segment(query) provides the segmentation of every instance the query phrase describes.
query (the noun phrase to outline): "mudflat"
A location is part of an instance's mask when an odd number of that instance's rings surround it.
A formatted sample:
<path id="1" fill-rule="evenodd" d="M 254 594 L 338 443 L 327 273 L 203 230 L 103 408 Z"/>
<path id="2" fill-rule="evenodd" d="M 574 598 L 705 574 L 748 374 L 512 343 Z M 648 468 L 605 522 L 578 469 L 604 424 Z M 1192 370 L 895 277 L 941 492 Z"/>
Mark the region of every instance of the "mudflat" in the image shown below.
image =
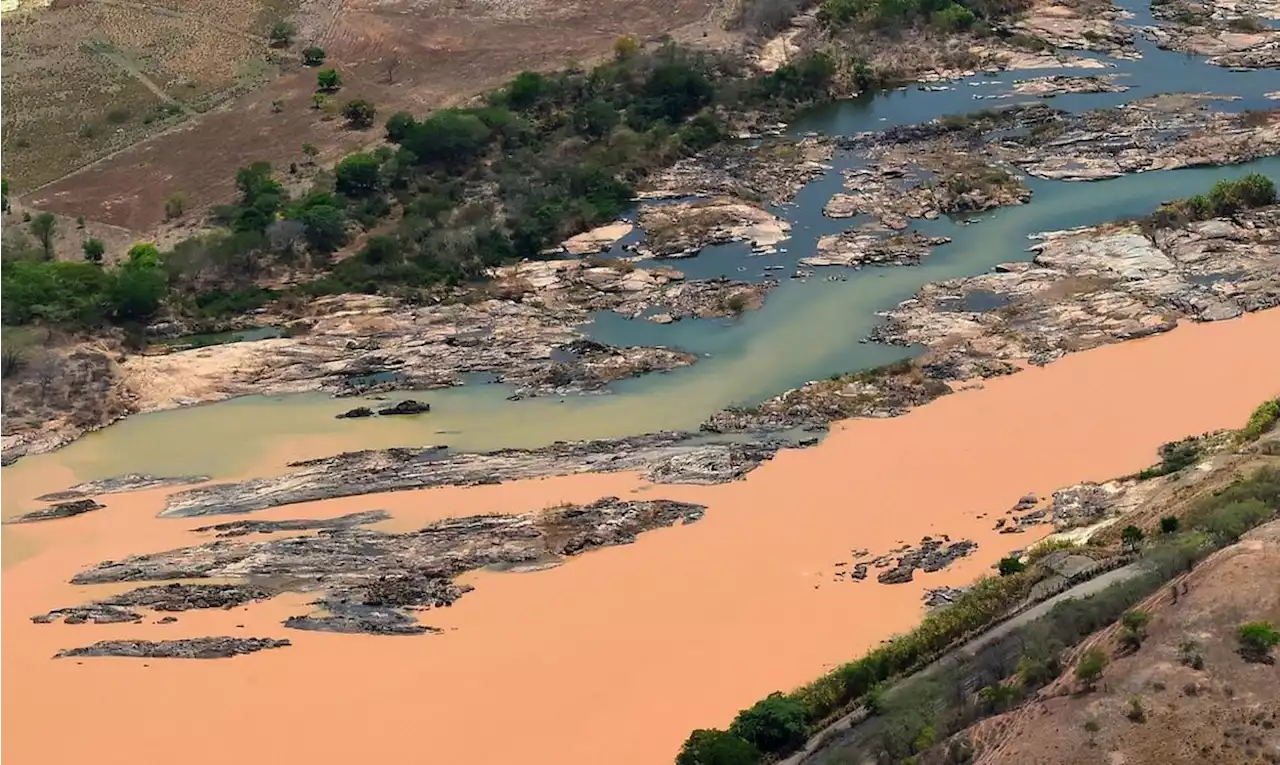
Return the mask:
<path id="1" fill-rule="evenodd" d="M 1263 311 L 1228 321 L 1185 326 L 1159 336 L 1090 350 L 964 391 L 892 419 L 845 421 L 819 447 L 784 451 L 740 480 L 715 486 L 647 485 L 632 473 L 597 474 L 362 496 L 264 509 L 253 520 L 324 518 L 382 508 L 392 516 L 370 528 L 406 531 L 440 519 L 485 513 L 522 513 L 564 503 L 590 503 L 602 497 L 689 502 L 708 508 L 699 523 L 646 531 L 632 544 L 586 553 L 554 569 L 525 573 L 473 572 L 458 581 L 476 588 L 452 607 L 428 612 L 440 634 L 411 636 L 338 635 L 286 629 L 281 621 L 307 608 L 308 595 L 289 595 L 233 608 L 184 612 L 172 624 L 32 624 L 31 616 L 111 595 L 134 585 L 71 586 L 72 576 L 105 560 L 192 545 L 205 518 L 157 519 L 170 487 L 110 496 L 94 513 L 7 528 L 10 539 L 37 552 L 5 570 L 3 597 L 6 754 L 17 760 L 71 761 L 93 740 L 96 759 L 108 763 L 167 759 L 196 764 L 234 760 L 333 763 L 363 758 L 478 763 L 656 763 L 669 761 L 691 728 L 725 725 L 737 710 L 772 690 L 797 685 L 917 621 L 924 589 L 968 582 L 1034 534 L 1001 535 L 979 516 L 1002 511 L 1028 492 L 1041 495 L 1079 480 L 1108 478 L 1152 463 L 1156 445 L 1191 433 L 1239 424 L 1254 406 L 1280 389 L 1280 356 L 1263 352 L 1280 334 L 1280 311 Z M 881 550 L 940 534 L 978 542 L 978 548 L 946 569 L 897 585 L 845 581 L 835 573 L 854 548 Z M 110 658 L 52 658 L 56 652 L 111 639 L 173 640 L 209 636 L 290 640 L 291 645 L 217 662 Z M 70 485 L 53 469 L 49 486 L 32 486 L 32 496 Z M 310 733 L 317 724 L 340 727 L 341 735 Z M 218 731 L 218 746 L 211 748 L 197 731 Z"/>

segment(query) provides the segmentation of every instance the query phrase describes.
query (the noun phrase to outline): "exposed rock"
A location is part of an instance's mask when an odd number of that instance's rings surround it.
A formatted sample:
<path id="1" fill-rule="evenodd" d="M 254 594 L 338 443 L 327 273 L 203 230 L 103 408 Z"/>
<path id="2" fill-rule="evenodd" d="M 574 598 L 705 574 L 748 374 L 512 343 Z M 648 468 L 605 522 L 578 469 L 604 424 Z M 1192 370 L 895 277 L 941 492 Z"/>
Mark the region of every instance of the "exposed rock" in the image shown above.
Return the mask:
<path id="1" fill-rule="evenodd" d="M 923 598 L 926 608 L 933 609 L 943 608 L 952 604 L 958 600 L 969 588 L 941 587 L 935 588 L 927 589 Z"/>
<path id="2" fill-rule="evenodd" d="M 833 155 L 834 141 L 826 136 L 812 136 L 797 140 L 778 138 L 756 146 L 745 143 L 724 143 L 694 157 L 681 160 L 650 178 L 640 196 L 644 198 L 729 197 L 780 204 L 790 202 L 804 185 L 826 172 Z"/>
<path id="3" fill-rule="evenodd" d="M 1272 244 L 1280 233 L 1280 206 L 1242 212 L 1233 219 L 1193 223 L 1184 228 L 1155 230 L 1149 239 L 1134 225 L 1104 226 L 1042 235 L 1033 262 L 1005 264 L 992 273 L 927 285 L 887 314 L 887 321 L 872 334 L 876 340 L 898 344 L 930 346 L 924 363 L 946 363 L 957 374 L 956 379 L 989 375 L 991 361 L 1047 363 L 1064 354 L 1172 329 L 1180 319 L 1219 320 L 1280 304 L 1280 250 Z"/>
<path id="4" fill-rule="evenodd" d="M 580 256 L 607 251 L 618 241 L 630 234 L 635 229 L 632 224 L 625 222 L 616 222 L 570 237 L 561 244 L 560 250 L 572 255 Z"/>
<path id="5" fill-rule="evenodd" d="M 894 417 L 950 392 L 946 383 L 930 376 L 928 371 L 910 362 L 900 362 L 874 369 L 811 382 L 773 397 L 754 407 L 733 407 L 716 413 L 700 426 L 704 432 L 721 433 L 780 430 L 800 426 L 821 427 L 835 420 L 853 417 Z"/>
<path id="6" fill-rule="evenodd" d="M 70 517 L 97 510 L 102 509 L 106 506 L 91 499 L 85 499 L 73 500 L 56 503 L 47 508 L 26 513 L 13 519 L 8 523 L 28 523 Z"/>
<path id="7" fill-rule="evenodd" d="M 56 609 L 43 615 L 31 617 L 32 622 L 42 624 L 54 623 L 60 619 L 67 624 L 81 624 L 91 622 L 95 624 L 129 623 L 142 621 L 142 615 L 121 606 L 105 604 L 90 604 L 85 606 Z"/>
<path id="8" fill-rule="evenodd" d="M 507 449 L 484 453 L 451 453 L 446 447 L 408 448 L 355 452 L 292 464 L 295 470 L 279 476 L 257 478 L 170 494 L 161 517 L 176 517 L 244 513 L 287 504 L 338 497 L 435 486 L 467 486 L 538 477 L 596 472 L 639 471 L 658 483 L 718 483 L 736 479 L 769 458 L 790 442 L 773 438 L 750 442 L 714 442 L 690 433 L 667 432 L 626 438 L 578 442 L 562 442 L 535 449 Z"/>
<path id="9" fill-rule="evenodd" d="M 163 477 L 141 474 L 127 474 L 121 476 L 78 484 L 67 490 L 43 495 L 37 498 L 40 501 L 56 501 L 81 498 L 87 495 L 96 495 L 140 491 L 156 488 L 196 484 L 209 481 L 211 477 L 198 475 Z"/>
<path id="10" fill-rule="evenodd" d="M 1126 92 L 1130 87 L 1116 83 L 1119 75 L 1110 74 L 1084 76 L 1054 75 L 1014 81 L 1013 92 L 1020 95 L 1033 95 L 1042 98 L 1048 98 L 1068 94 L 1113 93 Z"/>
<path id="11" fill-rule="evenodd" d="M 970 540 L 962 540 L 952 543 L 945 539 L 941 540 L 925 537 L 918 548 L 907 547 L 898 551 L 893 567 L 879 574 L 876 579 L 883 584 L 891 584 L 904 583 L 912 581 L 915 570 L 920 569 L 928 573 L 941 570 L 957 560 L 968 555 L 979 547 L 977 543 Z M 887 555 L 870 562 L 878 567 L 880 563 L 888 561 L 891 556 Z"/>
<path id="12" fill-rule="evenodd" d="M 635 249 L 644 257 L 667 258 L 689 257 L 698 254 L 704 247 L 746 240 L 756 252 L 772 252 L 774 246 L 789 236 L 790 224 L 765 210 L 733 198 L 725 198 L 671 203 L 644 207 L 640 213 L 640 222 L 649 234 L 646 241 Z"/>
<path id="13" fill-rule="evenodd" d="M 1130 16 L 1108 0 L 1038 0 L 1010 26 L 1015 30 L 1048 43 L 1057 48 L 1098 51 L 1119 57 L 1138 58 L 1133 46 L 1133 32 L 1121 21 Z"/>
<path id="14" fill-rule="evenodd" d="M 915 265 L 936 246 L 950 242 L 949 237 L 931 237 L 915 232 L 904 234 L 893 234 L 873 223 L 838 234 L 821 237 L 816 244 L 816 254 L 799 260 L 799 265 L 812 267 L 831 266 L 859 267 L 866 265 Z"/>
<path id="15" fill-rule="evenodd" d="M 517 515 L 486 515 L 446 519 L 409 533 L 388 533 L 352 526 L 324 529 L 317 535 L 256 541 L 220 539 L 195 546 L 104 562 L 73 577 L 75 585 L 220 577 L 244 577 L 279 582 L 282 590 L 327 593 L 319 603 L 328 613 L 291 618 L 285 625 L 301 629 L 388 634 L 419 634 L 430 630 L 399 610 L 448 606 L 472 588 L 452 582 L 457 575 L 476 568 L 534 564 L 547 566 L 594 548 L 632 543 L 642 531 L 700 520 L 703 506 L 666 500 L 626 501 L 611 497 L 586 505 L 569 505 Z M 135 589 L 148 595 L 125 599 L 153 606 L 159 596 L 184 585 Z M 277 591 L 263 591 L 253 594 L 268 597 Z M 190 587 L 181 602 L 191 601 Z"/>
<path id="16" fill-rule="evenodd" d="M 226 658 L 291 645 L 290 641 L 262 638 L 207 637 L 186 639 L 157 641 L 135 640 L 115 640 L 101 641 L 85 647 L 64 650 L 57 653 L 54 658 L 101 656 L 112 656 L 142 658 L 164 658 L 203 659 Z"/>
<path id="17" fill-rule="evenodd" d="M 212 531 L 220 538 L 243 536 L 254 533 L 270 534 L 269 533 L 341 528 L 348 528 L 388 520 L 392 516 L 385 510 L 373 510 L 353 513 L 333 518 L 321 519 L 296 519 L 273 521 L 249 520 L 241 520 L 200 527 L 193 530 L 198 533 Z"/>
<path id="18" fill-rule="evenodd" d="M 382 416 L 407 415 L 414 415 L 429 412 L 431 407 L 426 403 L 422 403 L 412 399 L 406 399 L 391 406 L 380 408 L 377 413 Z"/>
<path id="19" fill-rule="evenodd" d="M 335 419 L 346 419 L 365 418 L 373 416 L 374 412 L 370 407 L 357 407 L 335 415 Z"/>
<path id="20" fill-rule="evenodd" d="M 141 587 L 85 606 L 57 609 L 41 616 L 32 617 L 32 621 L 38 623 L 51 623 L 61 618 L 67 623 L 73 624 L 88 621 L 97 623 L 137 622 L 143 617 L 131 609 L 139 607 L 165 612 L 178 612 L 196 609 L 229 608 L 272 597 L 275 593 L 269 589 L 245 585 L 229 585 L 173 583 L 166 585 Z"/>
<path id="21" fill-rule="evenodd" d="M 1207 57 L 1208 64 L 1235 69 L 1280 68 L 1280 29 L 1269 25 L 1258 17 L 1280 18 L 1280 4 L 1273 0 L 1202 0 L 1195 2 L 1180 0 L 1154 0 L 1151 4 L 1152 14 L 1159 21 L 1159 26 L 1144 28 L 1143 33 L 1160 48 Z"/>

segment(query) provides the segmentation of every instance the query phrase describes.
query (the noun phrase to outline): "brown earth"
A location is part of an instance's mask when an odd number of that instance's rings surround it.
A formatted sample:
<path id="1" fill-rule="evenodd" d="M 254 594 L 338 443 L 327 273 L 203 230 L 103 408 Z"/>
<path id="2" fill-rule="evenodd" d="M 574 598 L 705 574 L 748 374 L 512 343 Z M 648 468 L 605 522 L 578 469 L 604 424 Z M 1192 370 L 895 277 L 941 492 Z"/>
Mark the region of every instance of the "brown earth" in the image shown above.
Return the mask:
<path id="1" fill-rule="evenodd" d="M 691 0 L 668 0 L 639 4 L 607 0 L 572 3 L 528 3 L 347 0 L 309 3 L 298 13 L 300 32 L 295 48 L 316 44 L 327 51 L 326 65 L 339 69 L 345 82 L 336 99 L 368 98 L 386 115 L 403 109 L 419 114 L 497 86 L 519 70 L 562 66 L 573 60 L 584 62 L 608 53 L 617 37 L 630 33 L 646 40 L 693 25 L 709 13 L 708 4 Z M 265 160 L 281 167 L 304 160 L 300 146 L 310 142 L 322 151 L 317 160 L 321 165 L 380 139 L 380 131 L 351 131 L 312 107 L 315 72 L 286 64 L 283 75 L 232 104 L 186 121 L 170 131 L 109 156 L 81 170 L 28 193 L 26 202 L 36 208 L 86 217 L 140 231 L 150 230 L 162 221 L 164 201 L 172 192 L 186 192 L 192 210 L 228 200 L 234 193 L 234 171 L 254 161 Z M 398 60 L 389 82 L 388 64 Z"/>

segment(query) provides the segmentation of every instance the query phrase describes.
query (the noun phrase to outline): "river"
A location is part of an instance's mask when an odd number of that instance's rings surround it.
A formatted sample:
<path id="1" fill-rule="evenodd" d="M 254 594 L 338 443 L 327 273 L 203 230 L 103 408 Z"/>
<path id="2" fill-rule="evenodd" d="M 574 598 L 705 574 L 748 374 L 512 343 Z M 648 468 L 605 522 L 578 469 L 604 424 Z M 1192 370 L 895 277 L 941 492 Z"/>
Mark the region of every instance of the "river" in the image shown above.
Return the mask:
<path id="1" fill-rule="evenodd" d="M 916 621 L 923 587 L 968 582 L 1027 537 L 1002 537 L 977 515 L 1002 511 L 1025 493 L 1128 472 L 1152 461 L 1157 444 L 1193 432 L 1238 425 L 1257 402 L 1280 389 L 1280 355 L 1257 352 L 1280 335 L 1280 313 L 1274 311 L 1083 353 L 943 399 L 899 419 L 842 423 L 819 448 L 784 453 L 740 482 L 716 487 L 645 487 L 632 475 L 597 476 L 361 497 L 268 510 L 263 518 L 303 517 L 385 506 L 401 528 L 467 512 L 512 512 L 630 492 L 708 504 L 707 518 L 692 526 L 646 533 L 637 544 L 592 554 L 539 574 L 470 576 L 477 588 L 450 609 L 426 615 L 445 634 L 420 638 L 298 634 L 279 625 L 304 602 L 292 597 L 232 613 L 190 613 L 166 627 L 32 625 L 32 614 L 92 598 L 97 593 L 65 584 L 74 572 L 97 561 L 191 542 L 192 521 L 157 521 L 161 492 L 111 498 L 108 510 L 66 521 L 5 528 L 4 635 L 5 753 L 19 761 L 71 762 L 91 743 L 94 759 L 107 763 L 169 758 L 196 765 L 234 760 L 330 763 L 369 757 L 483 765 L 517 760 L 540 765 L 667 763 L 690 728 L 726 724 L 737 709 L 771 690 L 796 685 Z M 1152 173 L 1087 184 L 1030 180 L 1032 203 L 985 213 L 971 226 L 951 220 L 920 222 L 920 229 L 954 237 L 917 268 L 866 268 L 841 281 L 784 282 L 760 310 L 733 321 L 689 321 L 663 326 L 598 315 L 591 334 L 604 342 L 675 344 L 705 356 L 692 368 L 620 383 L 609 395 L 506 401 L 507 390 L 495 384 L 409 394 L 432 403 L 432 414 L 407 420 L 335 421 L 332 414 L 357 404 L 320 395 L 257 397 L 131 418 L 61 449 L 2 469 L 5 517 L 21 511 L 35 495 L 84 480 L 130 472 L 232 476 L 277 472 L 286 460 L 356 448 L 437 443 L 473 450 L 691 427 L 726 404 L 756 401 L 810 379 L 877 365 L 911 351 L 861 342 L 884 311 L 927 282 L 981 272 L 1000 262 L 1027 258 L 1027 235 L 1147 212 L 1164 199 L 1199 192 L 1216 180 L 1259 170 L 1280 179 L 1280 158 L 1244 166 Z M 1127 93 L 1058 97 L 1051 105 L 1080 111 L 1166 90 L 1209 90 L 1240 95 L 1228 108 L 1267 108 L 1261 93 L 1280 89 L 1280 72 L 1231 73 L 1139 43 L 1144 60 L 1116 62 L 1135 87 Z M 1013 80 L 1052 72 L 984 76 L 939 94 L 909 89 L 818 111 L 794 128 L 843 134 L 1013 102 L 973 100 L 972 93 L 999 93 Z M 294 647 L 222 662 L 49 661 L 55 649 L 141 633 L 150 638 L 224 634 L 289 637 Z M 939 532 L 978 540 L 981 551 L 947 571 L 898 587 L 831 582 L 831 567 L 856 546 L 881 550 Z M 793 265 L 820 236 L 858 223 L 823 219 L 820 207 L 841 183 L 838 165 L 780 211 L 794 226 L 784 252 L 758 258 L 739 246 L 714 247 L 678 265 L 691 276 L 758 277 L 764 265 Z"/>

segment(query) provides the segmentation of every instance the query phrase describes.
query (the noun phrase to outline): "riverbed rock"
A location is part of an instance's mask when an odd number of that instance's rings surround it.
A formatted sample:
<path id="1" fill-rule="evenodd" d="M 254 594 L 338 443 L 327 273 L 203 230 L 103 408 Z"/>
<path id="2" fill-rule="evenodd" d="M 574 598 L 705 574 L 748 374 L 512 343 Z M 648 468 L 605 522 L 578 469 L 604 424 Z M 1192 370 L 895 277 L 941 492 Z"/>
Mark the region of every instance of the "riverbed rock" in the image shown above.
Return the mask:
<path id="1" fill-rule="evenodd" d="M 716 199 L 678 202 L 643 207 L 640 213 L 640 222 L 648 234 L 645 242 L 637 246 L 636 251 L 647 258 L 678 258 L 696 256 L 704 247 L 735 242 L 748 242 L 754 251 L 762 253 L 772 252 L 775 246 L 789 236 L 790 224 L 759 207 L 731 197 L 721 197 Z"/>
<path id="2" fill-rule="evenodd" d="M 1133 32 L 1123 21 L 1131 16 L 1108 0 L 1037 0 L 1011 25 L 1012 29 L 1048 43 L 1056 48 L 1096 51 L 1118 57 L 1138 58 L 1133 46 Z"/>
<path id="3" fill-rule="evenodd" d="M 377 413 L 381 416 L 413 415 L 430 412 L 431 406 L 426 403 L 419 402 L 413 399 L 406 399 L 391 406 L 380 408 Z"/>
<path id="4" fill-rule="evenodd" d="M 156 641 L 140 640 L 110 640 L 97 642 L 89 646 L 59 651 L 54 658 L 113 656 L 117 657 L 201 659 L 227 658 L 292 645 L 288 640 L 263 638 L 205 637 L 188 639 Z"/>
<path id="5" fill-rule="evenodd" d="M 343 528 L 348 528 L 376 523 L 390 519 L 392 515 L 384 510 L 372 510 L 352 513 L 332 518 L 318 519 L 290 519 L 274 521 L 252 520 L 240 520 L 194 528 L 193 532 L 202 533 L 213 532 L 219 538 L 243 536 L 256 533 L 261 534 Z"/>
<path id="6" fill-rule="evenodd" d="M 106 506 L 91 499 L 87 498 L 56 503 L 47 508 L 29 512 L 18 516 L 8 523 L 27 523 L 72 517 L 96 510 L 102 509 Z"/>
<path id="7" fill-rule="evenodd" d="M 173 487 L 202 483 L 211 480 L 209 476 L 195 475 L 163 477 L 145 474 L 126 474 L 110 478 L 80 483 L 64 491 L 42 495 L 36 499 L 42 501 L 57 501 L 84 498 L 89 495 L 112 494 L 147 490 L 156 488 Z"/>
<path id="8" fill-rule="evenodd" d="M 53 623 L 60 620 L 67 624 L 81 624 L 88 623 L 101 624 L 130 623 L 139 622 L 143 619 L 142 615 L 122 606 L 106 604 L 88 604 L 90 605 L 56 609 L 45 614 L 31 617 L 32 623 L 45 624 Z"/>
<path id="9" fill-rule="evenodd" d="M 1265 19 L 1280 20 L 1280 4 L 1274 0 L 1200 0 L 1196 2 L 1181 0 L 1159 0 L 1151 4 L 1152 13 L 1159 24 L 1143 29 L 1143 34 L 1160 48 L 1206 57 L 1208 64 L 1233 69 L 1251 69 L 1274 68 L 1280 66 L 1280 29 L 1268 24 Z"/>
<path id="10" fill-rule="evenodd" d="M 899 234 L 875 224 L 868 224 L 836 235 L 823 236 L 817 242 L 815 255 L 799 259 L 799 265 L 811 267 L 833 266 L 858 267 L 869 265 L 891 265 L 895 266 L 916 265 L 937 246 L 952 241 L 949 237 L 933 237 L 914 232 Z"/>
<path id="11" fill-rule="evenodd" d="M 353 452 L 290 464 L 293 470 L 282 475 L 214 485 L 169 495 L 162 518 L 244 513 L 294 503 L 373 493 L 438 486 L 471 486 L 528 478 L 596 472 L 636 471 L 655 482 L 709 484 L 725 482 L 738 478 L 774 456 L 780 448 L 796 445 L 790 440 L 766 436 L 748 440 L 710 440 L 693 433 L 665 432 L 625 438 L 556 443 L 535 449 L 508 449 L 479 453 L 453 453 L 445 447 L 405 448 Z"/>
<path id="12" fill-rule="evenodd" d="M 1041 235 L 1032 262 L 1006 264 L 992 273 L 929 284 L 887 314 L 885 322 L 872 333 L 881 342 L 929 347 L 921 363 L 943 365 L 958 379 L 991 376 L 991 362 L 1045 364 L 1068 353 L 1170 330 L 1181 320 L 1213 321 L 1280 305 L 1280 249 L 1272 244 L 1280 233 L 1280 205 L 1240 213 L 1232 219 L 1197 222 L 1175 229 L 1151 229 L 1149 237 L 1138 224 L 1116 224 Z"/>
<path id="13" fill-rule="evenodd" d="M 477 568 L 536 564 L 545 568 L 592 549 L 631 543 L 646 530 L 695 522 L 703 516 L 704 506 L 667 500 L 629 501 L 608 497 L 587 505 L 567 505 L 515 515 L 481 515 L 441 520 L 409 533 L 389 533 L 350 525 L 325 529 L 314 535 L 254 541 L 243 539 L 218 539 L 195 546 L 107 561 L 76 575 L 72 581 L 79 585 L 134 581 L 159 581 L 198 578 L 229 577 L 278 582 L 280 589 L 249 591 L 236 585 L 224 606 L 239 603 L 246 593 L 267 598 L 281 591 L 323 592 L 322 612 L 290 618 L 285 626 L 302 629 L 383 634 L 422 634 L 433 630 L 420 624 L 404 610 L 449 606 L 472 588 L 453 581 L 458 575 Z M 188 585 L 141 588 L 120 601 L 156 607 L 157 600 L 171 593 L 182 593 L 166 603 L 186 603 L 201 596 Z"/>
<path id="14" fill-rule="evenodd" d="M 877 575 L 877 580 L 882 584 L 898 584 L 912 581 L 915 570 L 922 570 L 928 573 L 939 571 L 949 566 L 955 561 L 972 553 L 979 545 L 971 540 L 960 540 L 952 543 L 947 539 L 935 539 L 931 537 L 924 537 L 918 547 L 907 546 L 896 551 L 896 555 L 885 555 L 871 561 L 871 565 L 879 567 L 892 561 L 892 567 Z"/>
<path id="15" fill-rule="evenodd" d="M 335 415 L 335 419 L 354 419 L 371 417 L 375 414 L 371 408 L 361 406 L 345 411 Z"/>
<path id="16" fill-rule="evenodd" d="M 640 194 L 641 199 L 655 199 L 701 197 L 708 198 L 723 197 L 778 204 L 791 202 L 800 189 L 829 170 L 836 142 L 828 136 L 807 136 L 799 139 L 773 138 L 754 146 L 744 142 L 733 142 L 721 144 L 690 158 L 682 159 L 667 169 L 658 171 L 648 179 Z"/>
<path id="17" fill-rule="evenodd" d="M 1074 94 L 1112 93 L 1125 92 L 1130 88 L 1117 82 L 1119 75 L 1109 74 L 1105 75 L 1073 76 L 1069 75 L 1053 75 L 1014 81 L 1013 92 L 1019 95 L 1032 95 L 1042 98 L 1051 98 L 1059 95 Z"/>

